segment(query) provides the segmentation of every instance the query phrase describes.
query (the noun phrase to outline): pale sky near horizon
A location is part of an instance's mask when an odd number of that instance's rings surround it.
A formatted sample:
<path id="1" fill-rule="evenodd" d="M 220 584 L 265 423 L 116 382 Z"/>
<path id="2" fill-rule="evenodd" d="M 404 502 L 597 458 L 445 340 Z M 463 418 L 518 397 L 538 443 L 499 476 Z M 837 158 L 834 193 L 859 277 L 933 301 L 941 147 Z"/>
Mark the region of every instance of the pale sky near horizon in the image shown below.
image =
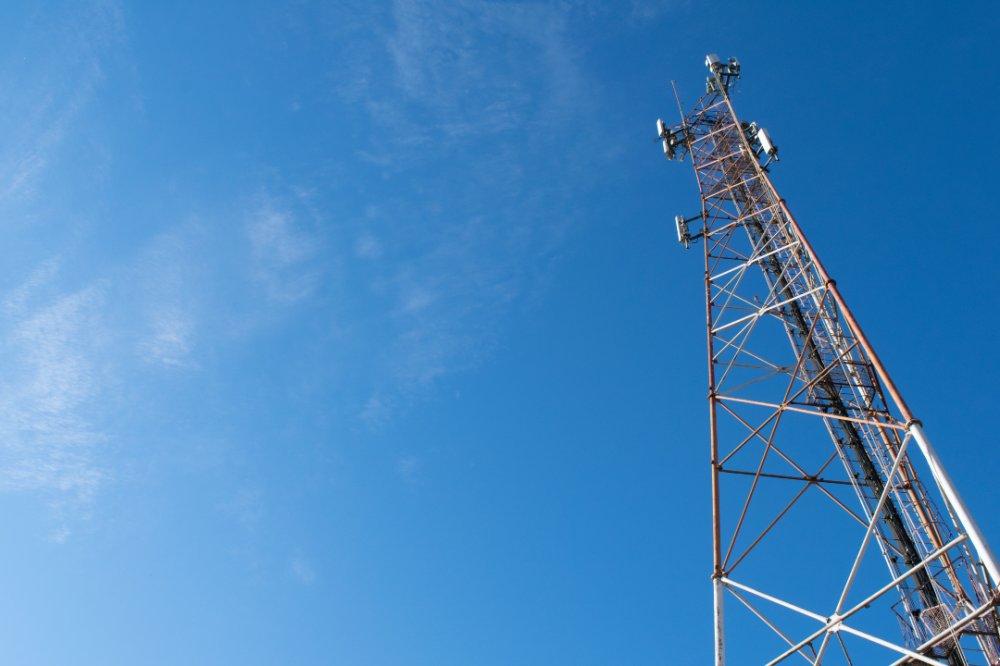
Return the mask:
<path id="1" fill-rule="evenodd" d="M 655 141 L 655 119 L 677 122 L 671 79 L 689 107 L 703 91 L 705 53 L 740 57 L 744 74 L 736 111 L 766 126 L 782 151 L 773 176 L 993 540 L 1000 547 L 996 431 L 996 289 L 997 77 L 994 48 L 1000 15 L 995 4 L 654 2 L 341 1 L 141 3 L 101 0 L 3 3 L 0 11 L 0 396 L 0 662 L 15 664 L 204 664 L 485 665 L 709 663 L 712 630 L 703 285 L 698 255 L 678 247 L 671 220 L 699 209 L 691 164 L 668 163 Z"/>

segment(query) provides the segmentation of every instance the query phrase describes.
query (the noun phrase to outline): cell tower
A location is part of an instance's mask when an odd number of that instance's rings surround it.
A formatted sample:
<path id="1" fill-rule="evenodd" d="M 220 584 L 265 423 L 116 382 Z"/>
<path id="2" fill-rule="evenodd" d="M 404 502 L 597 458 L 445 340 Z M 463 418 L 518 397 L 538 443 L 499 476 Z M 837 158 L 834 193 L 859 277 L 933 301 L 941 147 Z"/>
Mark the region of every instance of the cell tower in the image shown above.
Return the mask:
<path id="1" fill-rule="evenodd" d="M 741 73 L 735 57 L 724 63 L 715 54 L 707 56 L 707 91 L 676 127 L 656 124 L 667 158 L 681 161 L 690 154 L 701 194 L 701 213 L 676 219 L 678 239 L 687 248 L 700 241 L 704 249 L 714 547 L 712 576 L 715 614 L 715 663 L 771 665 L 803 658 L 811 664 L 946 664 L 952 666 L 1000 666 L 998 627 L 1000 564 L 929 441 L 770 178 L 768 169 L 778 161 L 778 149 L 765 129 L 737 119 L 729 92 Z M 932 475 L 936 500 L 918 475 L 918 466 Z M 728 601 L 731 641 L 726 641 L 723 606 Z"/>

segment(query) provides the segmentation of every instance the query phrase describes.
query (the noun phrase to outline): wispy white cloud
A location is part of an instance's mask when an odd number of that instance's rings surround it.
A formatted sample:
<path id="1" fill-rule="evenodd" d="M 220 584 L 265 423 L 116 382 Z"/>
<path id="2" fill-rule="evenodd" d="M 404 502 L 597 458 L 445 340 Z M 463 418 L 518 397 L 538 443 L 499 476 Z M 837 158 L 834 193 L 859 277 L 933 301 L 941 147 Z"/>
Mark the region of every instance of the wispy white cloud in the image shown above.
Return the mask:
<path id="1" fill-rule="evenodd" d="M 147 357 L 167 365 L 178 366 L 191 366 L 185 359 L 191 350 L 190 342 L 194 327 L 193 321 L 177 308 L 162 308 L 155 313 L 151 322 L 152 333 L 140 343 Z"/>
<path id="2" fill-rule="evenodd" d="M 106 284 L 98 283 L 71 294 L 48 298 L 40 292 L 54 276 L 54 263 L 48 262 L 30 276 L 27 281 L 3 299 L 5 304 L 16 304 L 9 312 L 1 339 L 5 351 L 5 374 L 0 386 L 0 490 L 40 490 L 49 492 L 50 504 L 61 512 L 80 507 L 92 498 L 101 483 L 110 477 L 110 472 L 98 466 L 94 458 L 95 447 L 107 439 L 93 420 L 95 403 L 106 386 L 105 368 L 100 367 L 103 347 L 107 341 L 100 315 Z M 53 539 L 64 540 L 69 530 L 65 526 Z"/>
<path id="3" fill-rule="evenodd" d="M 683 5 L 690 6 L 690 0 L 632 0 L 631 7 L 631 19 L 644 22 L 647 21 L 652 21 L 671 11 L 676 10 L 678 6 Z"/>
<path id="4" fill-rule="evenodd" d="M 140 330 L 137 343 L 140 356 L 148 362 L 173 368 L 197 369 L 200 365 L 191 357 L 195 348 L 197 327 L 195 312 L 204 293 L 204 277 L 194 265 L 193 257 L 196 253 L 193 239 L 198 237 L 198 225 L 187 225 L 156 237 L 139 253 L 132 267 L 126 272 L 129 282 L 134 282 L 138 289 L 134 295 L 144 324 Z"/>
<path id="5" fill-rule="evenodd" d="M 441 140 L 450 144 L 484 140 L 485 136 L 515 133 L 542 136 L 593 104 L 579 64 L 582 55 L 569 34 L 574 15 L 585 10 L 576 5 L 520 2 L 498 3 L 482 0 L 394 0 L 391 11 L 392 31 L 374 30 L 362 20 L 345 22 L 360 32 L 352 36 L 348 64 L 339 61 L 335 78 L 343 98 L 361 103 L 389 138 L 379 148 L 358 151 L 359 158 L 398 169 L 412 159 L 420 160 L 421 151 Z"/>
<path id="6" fill-rule="evenodd" d="M 102 453 L 109 437 L 102 422 L 113 399 L 114 373 L 108 350 L 114 335 L 104 319 L 109 282 L 88 277 L 74 285 L 59 284 L 65 262 L 59 256 L 38 263 L 17 287 L 0 296 L 0 361 L 5 369 L 0 380 L 0 491 L 35 492 L 46 500 L 59 524 L 49 537 L 60 544 L 70 536 L 74 519 L 87 517 L 94 496 L 114 475 Z M 43 220 L 62 195 L 75 187 L 86 187 L 100 176 L 103 154 L 95 132 L 85 133 L 91 159 L 85 164 L 78 158 L 72 161 L 75 178 L 60 180 L 51 176 L 70 162 L 65 158 L 79 143 L 78 125 L 86 122 L 86 115 L 126 30 L 119 1 L 95 0 L 38 7 L 0 52 L 0 87 L 6 101 L 0 119 L 0 211 L 13 234 Z M 58 189 L 49 187 L 57 179 Z"/>
<path id="7" fill-rule="evenodd" d="M 33 270 L 22 284 L 10 292 L 2 302 L 9 315 L 19 316 L 24 312 L 27 302 L 38 290 L 51 282 L 57 273 L 60 263 L 57 257 L 46 260 L 37 268 Z"/>
<path id="8" fill-rule="evenodd" d="M 396 460 L 396 470 L 407 484 L 412 486 L 416 483 L 419 466 L 418 460 L 415 456 L 409 455 Z"/>
<path id="9" fill-rule="evenodd" d="M 381 243 L 374 237 L 365 233 L 357 239 L 355 252 L 358 257 L 370 259 L 376 259 L 381 256 L 382 252 Z"/>
<path id="10" fill-rule="evenodd" d="M 350 71 L 361 75 L 351 94 L 368 109 L 383 140 L 367 147 L 355 168 L 376 168 L 386 180 L 459 153 L 459 175 L 436 169 L 421 173 L 424 182 L 403 192 L 369 194 L 354 223 L 322 213 L 314 191 L 265 183 L 264 193 L 233 204 L 236 220 L 212 221 L 207 246 L 229 250 L 222 259 L 200 249 L 198 221 L 152 238 L 145 247 L 104 272 L 112 277 L 60 293 L 53 285 L 61 263 L 56 258 L 41 265 L 17 288 L 0 298 L 0 338 L 9 360 L 0 387 L 0 489 L 42 489 L 64 504 L 85 504 L 115 473 L 101 462 L 101 446 L 112 436 L 101 427 L 99 405 L 112 389 L 111 366 L 141 359 L 140 368 L 199 368 L 209 363 L 202 351 L 221 335 L 204 313 L 248 285 L 266 297 L 226 303 L 224 316 L 253 320 L 261 310 L 282 311 L 332 290 L 331 264 L 342 261 L 353 293 L 341 300 L 365 301 L 352 312 L 338 301 L 328 316 L 363 339 L 343 354 L 366 354 L 367 386 L 354 415 L 375 429 L 430 388 L 438 377 L 473 366 L 494 346 L 513 302 L 534 290 L 566 226 L 562 192 L 544 191 L 531 174 L 532 155 L 543 148 L 520 153 L 503 142 L 525 135 L 544 146 L 566 109 L 587 104 L 575 50 L 567 34 L 564 6 L 401 0 L 393 4 L 394 31 L 374 34 L 365 58 L 387 62 L 392 76 L 363 79 L 364 62 Z M 51 28 L 53 43 L 48 62 L 21 71 L 0 61 L 0 88 L 23 91 L 0 120 L 0 205 L 41 198 L 43 173 L 59 159 L 58 153 L 102 79 L 108 47 L 123 31 L 118 3 L 95 2 Z M 258 496 L 239 496 L 229 508 L 249 530 L 264 511 Z M 221 287 L 211 279 L 239 264 L 249 282 Z M 395 470 L 410 484 L 420 470 L 416 457 L 398 459 Z M 293 557 L 290 570 L 306 584 L 316 579 L 309 562 Z M 295 97 L 289 111 L 314 107 Z M 230 235 L 224 244 L 214 234 L 228 224 Z M 102 318 L 109 310 L 118 317 L 113 328 Z M 54 531 L 53 540 L 65 540 L 69 527 Z"/>
<path id="11" fill-rule="evenodd" d="M 265 506 L 259 490 L 241 490 L 229 501 L 223 504 L 221 508 L 225 513 L 236 518 L 242 527 L 251 532 L 255 530 L 265 512 Z"/>
<path id="12" fill-rule="evenodd" d="M 377 429 L 385 423 L 391 415 L 394 405 L 394 401 L 384 396 L 376 394 L 369 397 L 365 403 L 359 415 L 360 419 L 369 427 L 373 429 Z"/>
<path id="13" fill-rule="evenodd" d="M 551 235 L 557 233 L 558 226 L 532 230 L 502 227 L 503 219 L 495 220 L 477 216 L 457 222 L 435 231 L 420 253 L 396 253 L 379 288 L 393 297 L 387 323 L 395 332 L 394 339 L 383 352 L 383 368 L 402 400 L 394 402 L 388 400 L 384 381 L 362 413 L 367 422 L 384 422 L 394 408 L 403 407 L 430 389 L 438 377 L 475 367 L 496 345 L 517 300 L 540 288 L 539 272 L 546 270 L 544 259 L 559 243 Z"/>
<path id="14" fill-rule="evenodd" d="M 262 195 L 258 199 L 245 224 L 245 229 L 253 249 L 254 276 L 266 289 L 270 299 L 281 302 L 294 302 L 306 297 L 312 293 L 321 274 L 321 269 L 314 260 L 322 244 L 316 233 L 307 229 L 301 214 L 303 206 L 292 207 L 273 197 Z M 300 204 L 308 198 L 308 193 L 300 193 L 296 198 Z"/>
<path id="15" fill-rule="evenodd" d="M 312 584 L 316 579 L 316 574 L 311 564 L 304 558 L 300 554 L 290 559 L 290 571 L 299 581 L 306 585 Z"/>
<path id="16" fill-rule="evenodd" d="M 103 76 L 102 60 L 109 55 L 109 48 L 120 40 L 124 30 L 123 14 L 119 1 L 95 0 L 58 11 L 38 10 L 32 23 L 33 30 L 22 34 L 19 41 L 8 46 L 5 61 L 0 59 L 0 90 L 7 91 L 4 115 L 0 116 L 0 204 L 33 199 L 38 193 L 39 178 L 51 162 L 54 153 L 66 138 L 69 128 L 92 98 L 94 89 Z"/>
<path id="17" fill-rule="evenodd" d="M 66 524 L 54 529 L 50 533 L 50 540 L 55 543 L 60 544 L 64 543 L 71 535 L 72 531 Z"/>
<path id="18" fill-rule="evenodd" d="M 487 2 L 483 0 L 394 0 L 389 31 L 369 30 L 367 38 L 353 33 L 349 65 L 336 76 L 342 98 L 366 109 L 379 137 L 355 155 L 406 191 L 370 201 L 354 241 L 354 256 L 367 264 L 359 273 L 369 276 L 385 321 L 396 333 L 382 348 L 371 397 L 358 412 L 364 422 L 377 425 L 430 389 L 440 376 L 475 366 L 497 344 L 515 302 L 544 290 L 545 276 L 572 223 L 574 194 L 587 179 L 575 176 L 580 130 L 595 105 L 581 65 L 582 51 L 573 38 L 573 21 L 588 9 L 568 4 Z M 554 165 L 562 158 L 558 176 L 538 172 L 538 164 Z"/>

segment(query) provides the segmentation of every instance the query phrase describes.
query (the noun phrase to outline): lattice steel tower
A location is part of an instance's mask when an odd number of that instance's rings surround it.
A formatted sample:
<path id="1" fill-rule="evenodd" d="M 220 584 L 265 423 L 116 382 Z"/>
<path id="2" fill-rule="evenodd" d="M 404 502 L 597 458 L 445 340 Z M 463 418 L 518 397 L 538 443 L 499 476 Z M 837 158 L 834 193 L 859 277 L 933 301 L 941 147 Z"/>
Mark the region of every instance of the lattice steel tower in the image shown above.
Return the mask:
<path id="1" fill-rule="evenodd" d="M 729 92 L 740 76 L 740 63 L 708 55 L 706 92 L 678 126 L 656 124 L 667 158 L 679 160 L 690 154 L 701 194 L 701 213 L 676 219 L 678 238 L 686 246 L 703 243 L 707 323 L 714 552 L 713 570 L 716 664 L 772 664 L 803 658 L 810 663 L 1000 665 L 997 613 L 1000 564 L 921 428 L 769 177 L 769 166 L 778 160 L 777 148 L 765 130 L 737 118 Z M 739 601 L 729 612 L 731 641 L 724 630 L 723 597 Z M 918 468 L 932 474 L 936 500 L 918 475 Z M 753 614 L 763 632 L 742 630 Z M 825 519 L 824 508 L 838 515 Z M 923 455 L 911 458 L 913 447 Z"/>

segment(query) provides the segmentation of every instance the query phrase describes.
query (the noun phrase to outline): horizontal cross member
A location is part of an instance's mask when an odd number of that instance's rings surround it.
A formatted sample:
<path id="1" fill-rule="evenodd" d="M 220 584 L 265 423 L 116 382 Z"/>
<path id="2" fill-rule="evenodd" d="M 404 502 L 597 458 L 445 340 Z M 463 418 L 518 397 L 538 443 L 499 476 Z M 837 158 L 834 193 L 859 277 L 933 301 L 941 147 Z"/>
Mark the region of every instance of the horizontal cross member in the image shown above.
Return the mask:
<path id="1" fill-rule="evenodd" d="M 715 395 L 713 399 L 721 401 L 730 401 L 769 407 L 778 410 L 786 410 L 820 417 L 854 422 L 879 427 L 891 428 L 903 431 L 907 430 L 906 425 L 895 423 L 888 423 L 884 422 L 839 415 L 821 411 L 798 408 L 790 405 L 782 405 L 721 395 Z"/>
<path id="2" fill-rule="evenodd" d="M 770 474 L 763 473 L 757 474 L 753 472 L 737 470 L 724 469 L 719 466 L 718 471 L 721 473 L 725 473 L 773 478 L 802 481 L 807 481 L 813 483 L 826 483 L 853 486 L 852 482 L 817 478 L 812 478 L 804 476 L 794 476 Z"/>

